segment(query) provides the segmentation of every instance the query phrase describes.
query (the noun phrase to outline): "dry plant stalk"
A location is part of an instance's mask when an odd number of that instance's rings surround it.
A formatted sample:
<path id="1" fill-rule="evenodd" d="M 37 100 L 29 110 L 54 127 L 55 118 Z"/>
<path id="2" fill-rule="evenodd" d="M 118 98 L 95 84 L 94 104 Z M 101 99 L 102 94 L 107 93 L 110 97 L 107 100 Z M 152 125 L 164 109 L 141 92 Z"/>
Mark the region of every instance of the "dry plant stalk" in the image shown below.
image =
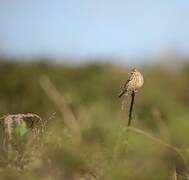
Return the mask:
<path id="1" fill-rule="evenodd" d="M 63 118 L 65 124 L 71 132 L 74 137 L 74 140 L 76 140 L 78 144 L 79 144 L 81 140 L 81 136 L 80 127 L 78 122 L 71 109 L 70 108 L 63 95 L 61 95 L 53 84 L 47 76 L 45 76 L 41 78 L 40 83 L 41 86 L 44 91 L 47 95 L 52 101 L 62 114 Z"/>
<path id="2" fill-rule="evenodd" d="M 131 125 L 132 115 L 133 108 L 134 104 L 135 92 L 136 91 L 132 91 L 131 98 L 131 102 L 129 112 L 129 117 L 128 126 L 130 126 Z"/>
<path id="3" fill-rule="evenodd" d="M 4 115 L 4 116 L 0 118 L 0 125 L 2 128 L 3 132 L 2 136 L 3 138 L 3 142 L 2 149 L 7 162 L 8 162 L 7 166 L 13 167 L 17 169 L 23 169 L 25 166 L 31 159 L 35 147 L 38 146 L 37 140 L 39 139 L 39 135 L 43 133 L 44 131 L 45 126 L 43 121 L 41 117 L 35 114 L 31 113 L 26 113 L 28 114 L 12 114 Z M 28 157 L 26 150 L 28 147 L 29 149 L 30 154 Z M 17 133 L 18 128 L 22 128 L 18 131 L 23 134 L 17 134 L 18 132 Z M 22 140 L 20 142 L 17 138 L 18 135 Z M 31 130 L 31 134 L 27 133 L 30 128 Z M 25 139 L 27 136 L 27 141 L 22 141 Z"/>
<path id="4" fill-rule="evenodd" d="M 0 118 L 0 124 L 2 125 L 4 132 L 3 145 L 5 146 L 7 144 L 9 146 L 12 139 L 13 126 L 15 125 L 15 126 L 19 125 L 24 122 L 27 124 L 30 123 L 30 128 L 36 133 L 42 132 L 44 126 L 43 121 L 40 116 L 37 115 L 32 113 L 29 113 L 25 114 L 12 114 L 4 115 L 4 116 Z M 35 124 L 39 123 L 40 125 L 37 127 L 36 128 Z"/>

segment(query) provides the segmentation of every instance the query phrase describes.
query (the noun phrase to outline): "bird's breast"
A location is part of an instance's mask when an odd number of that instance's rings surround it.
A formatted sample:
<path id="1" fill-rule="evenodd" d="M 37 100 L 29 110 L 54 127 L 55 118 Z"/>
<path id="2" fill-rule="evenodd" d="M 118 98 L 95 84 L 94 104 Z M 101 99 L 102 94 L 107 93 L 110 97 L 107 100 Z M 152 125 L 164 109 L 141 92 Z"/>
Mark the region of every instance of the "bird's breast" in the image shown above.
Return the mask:
<path id="1" fill-rule="evenodd" d="M 144 83 L 144 80 L 142 75 L 141 74 L 137 77 L 138 81 L 137 79 L 138 83 L 137 84 L 138 88 L 142 87 Z"/>

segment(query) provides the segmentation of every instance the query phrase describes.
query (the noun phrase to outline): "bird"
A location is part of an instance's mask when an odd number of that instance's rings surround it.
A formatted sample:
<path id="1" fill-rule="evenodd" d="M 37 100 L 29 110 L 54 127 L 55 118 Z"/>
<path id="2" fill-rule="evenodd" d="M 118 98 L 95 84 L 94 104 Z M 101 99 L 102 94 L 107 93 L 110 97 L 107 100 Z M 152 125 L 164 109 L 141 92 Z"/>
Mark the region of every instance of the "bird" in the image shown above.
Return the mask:
<path id="1" fill-rule="evenodd" d="M 138 89 L 142 87 L 144 83 L 144 79 L 142 73 L 141 73 L 135 68 L 133 68 L 129 74 L 130 74 L 129 78 L 128 79 L 125 83 L 121 91 L 118 96 L 120 98 L 125 94 L 127 95 L 128 93 L 133 92 L 137 92 Z"/>

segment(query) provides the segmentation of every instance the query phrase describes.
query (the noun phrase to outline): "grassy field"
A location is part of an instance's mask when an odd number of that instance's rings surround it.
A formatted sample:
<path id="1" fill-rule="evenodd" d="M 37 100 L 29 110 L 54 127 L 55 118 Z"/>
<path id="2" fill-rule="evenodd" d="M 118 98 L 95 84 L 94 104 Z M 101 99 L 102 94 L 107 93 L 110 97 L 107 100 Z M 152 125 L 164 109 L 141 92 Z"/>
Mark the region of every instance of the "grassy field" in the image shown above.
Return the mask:
<path id="1" fill-rule="evenodd" d="M 189 70 L 189 65 L 185 64 L 182 69 L 170 71 L 170 66 L 169 68 L 158 65 L 150 66 L 144 66 L 139 69 L 143 72 L 145 80 L 144 86 L 137 94 L 134 106 L 134 117 L 132 123 L 131 128 L 127 129 L 128 114 L 128 110 L 130 99 L 124 100 L 117 97 L 120 89 L 128 76 L 128 68 L 107 64 L 95 64 L 76 66 L 59 65 L 44 63 L 9 63 L 2 60 L 0 63 L 0 113 L 2 117 L 7 114 L 32 113 L 39 115 L 45 122 L 48 121 L 45 125 L 44 132 L 33 134 L 26 124 L 22 123 L 18 125 L 13 124 L 12 130 L 13 136 L 9 143 L 11 147 L 3 147 L 5 133 L 1 122 L 1 132 L 0 179 L 11 180 L 65 180 L 91 180 L 95 179 L 112 180 L 158 180 L 177 179 L 182 180 L 187 179 L 188 173 L 189 149 Z"/>

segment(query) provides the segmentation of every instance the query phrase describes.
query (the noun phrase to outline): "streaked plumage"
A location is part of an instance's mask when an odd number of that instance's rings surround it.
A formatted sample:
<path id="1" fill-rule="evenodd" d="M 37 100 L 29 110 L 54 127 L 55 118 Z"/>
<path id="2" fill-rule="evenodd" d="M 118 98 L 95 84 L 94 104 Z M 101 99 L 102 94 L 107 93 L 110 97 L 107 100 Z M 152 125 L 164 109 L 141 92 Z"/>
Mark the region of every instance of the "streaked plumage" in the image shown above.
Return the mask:
<path id="1" fill-rule="evenodd" d="M 136 69 L 132 69 L 129 77 L 125 84 L 124 84 L 123 88 L 119 94 L 118 97 L 122 97 L 123 95 L 133 91 L 137 91 L 141 86 L 142 88 L 142 86 L 144 82 L 143 75 Z"/>

